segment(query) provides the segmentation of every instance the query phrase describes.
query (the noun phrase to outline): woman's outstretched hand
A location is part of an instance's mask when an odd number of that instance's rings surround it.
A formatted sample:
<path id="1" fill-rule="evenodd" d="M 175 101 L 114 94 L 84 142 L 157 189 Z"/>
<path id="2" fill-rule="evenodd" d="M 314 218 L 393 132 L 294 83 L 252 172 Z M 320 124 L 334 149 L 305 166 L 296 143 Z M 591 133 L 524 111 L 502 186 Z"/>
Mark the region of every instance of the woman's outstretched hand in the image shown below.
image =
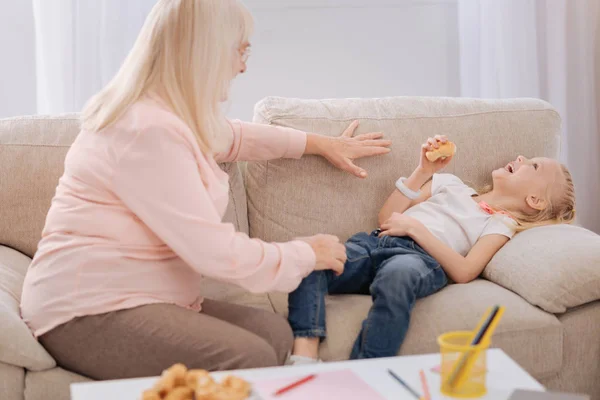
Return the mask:
<path id="1" fill-rule="evenodd" d="M 316 263 L 315 270 L 333 270 L 336 275 L 339 275 L 343 272 L 346 259 L 346 251 L 345 247 L 336 236 L 323 234 L 319 234 L 311 237 L 301 238 L 297 240 L 301 240 L 309 244 L 312 248 L 316 256 Z"/>
<path id="2" fill-rule="evenodd" d="M 367 172 L 354 164 L 354 160 L 361 158 L 386 154 L 390 152 L 391 141 L 383 139 L 383 133 L 379 132 L 367 133 L 355 136 L 354 133 L 359 124 L 359 121 L 353 121 L 339 137 L 328 137 L 316 134 L 309 134 L 307 139 L 306 154 L 316 154 L 322 156 L 339 169 L 346 171 L 360 178 L 367 178 Z"/>

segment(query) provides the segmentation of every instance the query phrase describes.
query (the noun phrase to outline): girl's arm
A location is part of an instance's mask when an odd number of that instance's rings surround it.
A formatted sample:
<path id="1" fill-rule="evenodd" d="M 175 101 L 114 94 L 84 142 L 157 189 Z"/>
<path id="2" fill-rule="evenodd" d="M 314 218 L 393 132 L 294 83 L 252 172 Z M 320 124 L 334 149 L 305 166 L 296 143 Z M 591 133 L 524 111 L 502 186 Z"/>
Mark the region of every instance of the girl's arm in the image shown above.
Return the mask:
<path id="1" fill-rule="evenodd" d="M 381 235 L 398 236 L 409 236 L 434 258 L 438 261 L 448 276 L 456 283 L 467 283 L 477 278 L 498 250 L 509 241 L 509 237 L 499 234 L 491 234 L 483 236 L 476 242 L 466 257 L 458 253 L 436 237 L 418 220 L 401 214 L 394 214 L 382 227 Z"/>
<path id="2" fill-rule="evenodd" d="M 448 276 L 456 283 L 467 283 L 477 278 L 482 272 L 495 254 L 509 241 L 508 237 L 498 234 L 487 235 L 480 238 L 465 257 L 455 251 L 437 238 L 426 228 L 421 224 L 422 228 L 418 228 L 412 237 L 418 244 L 434 258 L 438 261 Z"/>
<path id="3" fill-rule="evenodd" d="M 329 137 L 312 133 L 307 133 L 290 128 L 237 121 L 232 121 L 233 140 L 232 145 L 227 153 L 216 154 L 215 158 L 218 162 L 251 161 L 268 160 L 282 158 L 299 158 L 305 154 L 319 155 L 327 159 L 330 163 L 339 168 L 362 178 L 368 176 L 364 170 L 353 163 L 355 159 L 389 153 L 390 140 L 381 140 L 384 134 L 376 132 L 353 136 L 354 132 L 358 125 L 358 121 L 354 121 L 339 137 Z"/>
<path id="4" fill-rule="evenodd" d="M 405 196 L 397 189 L 390 195 L 382 207 L 378 215 L 378 223 L 380 227 L 384 223 L 390 218 L 393 213 L 402 213 L 413 206 L 429 199 L 431 196 L 432 175 L 418 167 L 404 183 L 410 189 L 414 191 L 420 190 L 421 192 L 420 196 L 415 200 L 411 200 Z"/>
<path id="5" fill-rule="evenodd" d="M 442 135 L 438 135 L 433 138 L 428 138 L 427 142 L 422 145 L 421 149 L 419 165 L 411 175 L 404 183 L 410 189 L 414 191 L 421 190 L 421 194 L 416 200 L 411 200 L 405 196 L 397 189 L 390 195 L 384 204 L 378 216 L 378 222 L 380 226 L 391 217 L 393 213 L 402 213 L 409 208 L 430 198 L 431 196 L 431 179 L 435 173 L 444 168 L 451 161 L 452 157 L 448 157 L 444 159 L 441 158 L 434 162 L 429 161 L 426 157 L 426 152 L 439 148 L 439 145 L 447 142 L 447 137 Z"/>

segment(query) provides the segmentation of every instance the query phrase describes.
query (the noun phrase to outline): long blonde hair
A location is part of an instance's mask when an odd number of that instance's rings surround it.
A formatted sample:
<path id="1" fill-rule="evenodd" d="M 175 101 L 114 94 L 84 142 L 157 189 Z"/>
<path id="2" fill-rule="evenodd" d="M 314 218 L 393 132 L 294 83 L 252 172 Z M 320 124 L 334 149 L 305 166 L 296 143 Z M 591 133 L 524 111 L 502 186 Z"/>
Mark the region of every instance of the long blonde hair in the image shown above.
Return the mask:
<path id="1" fill-rule="evenodd" d="M 565 165 L 561 165 L 561 169 L 564 179 L 559 195 L 551 196 L 552 187 L 548 188 L 546 196 L 548 200 L 548 206 L 543 209 L 530 214 L 514 211 L 507 210 L 490 205 L 494 210 L 503 212 L 511 216 L 517 224 L 516 231 L 519 232 L 532 228 L 541 226 L 557 224 L 570 224 L 575 220 L 576 214 L 575 203 L 576 205 L 574 184 L 571 174 Z M 489 185 L 478 191 L 480 195 L 490 192 L 493 186 Z"/>
<path id="2" fill-rule="evenodd" d="M 227 95 L 231 81 L 234 76 L 234 60 L 240 45 L 248 40 L 253 28 L 253 19 L 248 11 L 239 0 L 159 0 L 148 16 L 132 49 L 115 77 L 97 94 L 91 98 L 84 108 L 82 114 L 83 130 L 100 131 L 118 120 L 133 103 L 149 91 L 157 91 L 163 101 L 194 133 L 203 152 L 223 151 L 231 141 L 230 130 L 221 111 L 221 103 Z"/>

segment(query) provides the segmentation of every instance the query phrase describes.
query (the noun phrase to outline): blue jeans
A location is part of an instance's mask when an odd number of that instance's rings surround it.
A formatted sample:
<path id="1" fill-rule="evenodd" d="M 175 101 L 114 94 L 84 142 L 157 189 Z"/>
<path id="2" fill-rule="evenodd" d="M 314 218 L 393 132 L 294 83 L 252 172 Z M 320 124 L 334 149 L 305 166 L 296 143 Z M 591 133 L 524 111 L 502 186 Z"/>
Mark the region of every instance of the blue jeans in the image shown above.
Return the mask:
<path id="1" fill-rule="evenodd" d="M 325 294 L 370 294 L 373 300 L 373 304 L 354 344 L 350 357 L 352 359 L 387 357 L 396 355 L 407 333 L 412 309 L 417 299 L 433 294 L 443 288 L 448 282 L 447 276 L 439 263 L 409 237 L 378 237 L 376 231 L 370 234 L 358 233 L 346 242 L 347 259 L 344 272 L 338 277 L 331 271 L 315 271 L 305 278 L 296 290 L 289 295 L 289 321 L 295 337 L 317 337 L 322 338 L 326 336 L 325 313 Z"/>

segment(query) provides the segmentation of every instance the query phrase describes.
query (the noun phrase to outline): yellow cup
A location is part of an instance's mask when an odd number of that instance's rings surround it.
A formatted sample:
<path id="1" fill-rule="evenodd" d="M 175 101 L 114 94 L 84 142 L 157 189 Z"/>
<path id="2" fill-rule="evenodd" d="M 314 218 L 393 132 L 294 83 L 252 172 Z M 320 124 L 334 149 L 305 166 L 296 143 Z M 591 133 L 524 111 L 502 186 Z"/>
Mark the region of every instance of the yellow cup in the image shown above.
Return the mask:
<path id="1" fill-rule="evenodd" d="M 439 343 L 441 352 L 441 391 L 443 395 L 460 398 L 474 398 L 483 396 L 487 393 L 486 384 L 486 351 L 490 344 L 489 340 L 478 345 L 474 346 L 469 345 L 473 338 L 473 331 L 457 331 L 443 334 L 437 338 Z"/>

